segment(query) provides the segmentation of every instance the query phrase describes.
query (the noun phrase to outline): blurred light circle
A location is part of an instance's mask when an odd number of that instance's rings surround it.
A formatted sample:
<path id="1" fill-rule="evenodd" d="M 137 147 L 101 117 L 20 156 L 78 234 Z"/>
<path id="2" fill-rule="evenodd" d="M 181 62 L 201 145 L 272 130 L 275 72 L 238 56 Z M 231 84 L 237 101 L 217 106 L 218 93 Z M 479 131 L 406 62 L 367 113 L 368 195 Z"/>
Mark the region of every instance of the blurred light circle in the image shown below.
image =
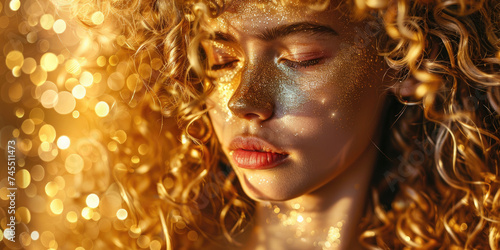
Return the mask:
<path id="1" fill-rule="evenodd" d="M 16 183 L 18 187 L 22 188 L 26 188 L 31 182 L 31 176 L 28 170 L 24 169 L 20 169 L 16 174 Z"/>
<path id="2" fill-rule="evenodd" d="M 117 218 L 120 220 L 124 220 L 127 218 L 128 214 L 128 213 L 125 209 L 121 208 L 123 209 L 119 209 L 116 214 Z"/>
<path id="3" fill-rule="evenodd" d="M 30 57 L 25 59 L 21 69 L 26 74 L 31 74 L 35 71 L 37 64 L 36 60 Z"/>
<path id="4" fill-rule="evenodd" d="M 99 204 L 99 197 L 95 194 L 91 194 L 87 196 L 86 201 L 87 206 L 91 208 L 97 208 Z"/>
<path id="5" fill-rule="evenodd" d="M 43 54 L 40 61 L 41 66 L 45 71 L 50 72 L 55 70 L 59 64 L 57 56 L 53 53 L 49 53 L 51 52 Z"/>
<path id="6" fill-rule="evenodd" d="M 42 142 L 46 141 L 51 143 L 55 141 L 56 136 L 56 132 L 55 128 L 52 125 L 48 124 L 44 124 L 40 129 L 38 133 L 39 133 L 39 138 Z"/>
<path id="7" fill-rule="evenodd" d="M 122 89 L 125 84 L 125 77 L 119 72 L 114 72 L 108 77 L 107 82 L 108 86 L 111 90 L 118 91 Z"/>
<path id="8" fill-rule="evenodd" d="M 67 149 L 70 145 L 70 138 L 68 136 L 62 135 L 64 136 L 60 136 L 57 141 L 57 146 L 61 149 Z"/>
<path id="9" fill-rule="evenodd" d="M 38 231 L 32 231 L 31 236 L 32 240 L 38 240 L 39 239 L 39 235 Z"/>
<path id="10" fill-rule="evenodd" d="M 48 108 L 52 108 L 57 104 L 58 98 L 58 93 L 55 91 L 50 89 L 46 91 L 41 95 L 40 101 L 43 107 Z"/>
<path id="11" fill-rule="evenodd" d="M 63 211 L 63 204 L 62 200 L 58 199 L 55 199 L 51 202 L 50 207 L 51 211 L 55 214 L 57 215 L 62 213 Z"/>
<path id="12" fill-rule="evenodd" d="M 46 30 L 50 30 L 53 26 L 54 22 L 54 17 L 50 14 L 45 14 L 41 16 L 40 20 L 40 24 L 42 28 Z"/>
<path id="13" fill-rule="evenodd" d="M 104 14 L 102 12 L 98 11 L 94 13 L 91 17 L 92 22 L 96 25 L 99 25 L 103 23 L 104 19 Z"/>
<path id="14" fill-rule="evenodd" d="M 81 72 L 81 68 L 80 64 L 77 60 L 73 59 L 69 59 L 65 64 L 65 68 L 66 72 L 71 73 L 69 74 L 77 75 Z"/>
<path id="15" fill-rule="evenodd" d="M 76 154 L 72 154 L 68 156 L 65 161 L 65 168 L 68 172 L 72 174 L 76 174 L 80 173 L 83 169 L 84 165 L 84 161 L 82 157 L 80 155 Z"/>
<path id="16" fill-rule="evenodd" d="M 66 22 L 64 20 L 60 19 L 59 19 L 55 21 L 53 25 L 53 29 L 55 33 L 59 34 L 63 33 L 66 29 Z"/>
<path id="17" fill-rule="evenodd" d="M 106 102 L 102 101 L 101 101 L 96 104 L 95 109 L 96 114 L 100 117 L 104 117 L 108 115 L 109 111 L 109 106 Z"/>
<path id="18" fill-rule="evenodd" d="M 34 84 L 38 86 L 44 83 L 47 79 L 47 71 L 40 66 L 37 66 L 33 73 L 30 74 L 30 79 L 32 82 Z"/>
<path id="19" fill-rule="evenodd" d="M 84 86 L 82 85 L 77 85 L 72 89 L 72 93 L 73 95 L 76 99 L 80 99 L 84 98 L 86 94 L 86 90 Z"/>
<path id="20" fill-rule="evenodd" d="M 55 111 L 59 113 L 60 114 L 68 114 L 72 112 L 76 106 L 76 101 L 74 97 L 70 92 L 66 91 L 61 91 L 58 95 L 58 99 L 56 104 L 54 107 Z"/>
<path id="21" fill-rule="evenodd" d="M 92 74 L 90 72 L 86 71 L 82 73 L 79 80 L 81 85 L 88 87 L 92 85 L 94 80 L 93 78 L 94 78 Z"/>
<path id="22" fill-rule="evenodd" d="M 20 8 L 21 4 L 22 3 L 18 0 L 11 0 L 11 3 L 10 1 L 9 6 L 12 11 L 16 11 Z"/>
<path id="23" fill-rule="evenodd" d="M 20 101 L 23 95 L 23 88 L 21 84 L 19 83 L 14 83 L 9 89 L 8 93 L 9 97 L 9 98 L 12 102 L 16 102 Z"/>
<path id="24" fill-rule="evenodd" d="M 6 64 L 7 67 L 11 70 L 16 66 L 22 66 L 24 61 L 24 57 L 22 53 L 22 52 L 15 50 L 8 53 L 5 60 Z"/>

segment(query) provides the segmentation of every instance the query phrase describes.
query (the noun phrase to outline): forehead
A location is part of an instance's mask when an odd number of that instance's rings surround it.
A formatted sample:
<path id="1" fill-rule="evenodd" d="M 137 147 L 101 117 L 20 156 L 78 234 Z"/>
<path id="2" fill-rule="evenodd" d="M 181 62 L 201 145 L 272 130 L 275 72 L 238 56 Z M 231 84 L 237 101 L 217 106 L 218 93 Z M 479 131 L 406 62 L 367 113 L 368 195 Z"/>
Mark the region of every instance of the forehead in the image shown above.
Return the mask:
<path id="1" fill-rule="evenodd" d="M 263 0 L 251 1 L 237 0 L 231 2 L 224 13 L 215 19 L 211 21 L 212 27 L 220 31 L 237 31 L 245 33 L 255 33 L 268 28 L 285 24 L 300 22 L 307 22 L 327 25 L 338 31 L 341 31 L 350 25 L 348 15 L 339 11 L 334 0 L 323 10 L 314 10 L 305 5 L 275 3 L 275 1 Z"/>

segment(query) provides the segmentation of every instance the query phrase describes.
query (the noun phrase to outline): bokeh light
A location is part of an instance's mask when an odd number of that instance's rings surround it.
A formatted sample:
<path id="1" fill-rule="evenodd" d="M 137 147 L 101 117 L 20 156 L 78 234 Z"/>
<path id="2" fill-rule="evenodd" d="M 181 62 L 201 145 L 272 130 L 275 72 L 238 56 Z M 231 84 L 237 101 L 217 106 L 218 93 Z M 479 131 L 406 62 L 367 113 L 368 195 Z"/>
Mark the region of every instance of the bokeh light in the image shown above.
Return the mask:
<path id="1" fill-rule="evenodd" d="M 52 53 L 48 52 L 50 53 L 45 53 L 41 58 L 40 64 L 43 69 L 48 72 L 53 71 L 57 68 L 58 64 L 58 59 L 56 55 Z"/>
<path id="2" fill-rule="evenodd" d="M 133 242 L 143 249 L 160 249 L 165 246 L 161 237 L 149 235 L 142 221 L 133 226 L 134 212 L 123 198 L 116 176 L 135 171 L 139 172 L 150 167 L 154 151 L 149 141 L 140 138 L 140 130 L 146 131 L 140 112 L 142 106 L 152 108 L 150 114 L 160 114 L 159 110 L 146 94 L 149 89 L 144 85 L 142 76 L 150 76 L 162 69 L 163 63 L 159 58 L 143 58 L 136 74 L 128 50 L 122 47 L 126 47 L 129 37 L 117 33 L 107 18 L 110 13 L 91 8 L 84 10 L 87 14 L 85 22 L 91 26 L 96 26 L 104 32 L 96 32 L 80 24 L 66 1 L 7 0 L 0 3 L 0 35 L 6 39 L 0 39 L 1 47 L 0 72 L 4 72 L 0 102 L 2 102 L 0 130 L 0 136 L 4 142 L 10 139 L 16 140 L 16 170 L 14 174 L 17 188 L 16 215 L 19 247 L 11 249 L 112 249 L 114 244 L 108 235 L 121 235 L 120 237 L 133 237 Z M 0 187 L 0 206 L 6 207 L 9 191 L 5 185 Z M 6 223 L 6 214 L 0 212 L 0 223 Z M 185 229 L 188 239 L 194 239 L 196 235 Z M 7 183 L 6 177 L 0 177 L 0 183 Z M 0 241 L 4 236 L 3 228 L 0 232 Z M 0 158 L 7 162 L 3 151 Z"/>
<path id="3" fill-rule="evenodd" d="M 125 220 L 127 218 L 128 214 L 128 212 L 124 209 L 119 209 L 116 214 L 117 218 L 120 220 Z"/>
<path id="4" fill-rule="evenodd" d="M 60 19 L 59 19 L 55 21 L 53 25 L 53 29 L 55 33 L 59 34 L 63 33 L 66 29 L 66 22 L 64 20 Z"/>
<path id="5" fill-rule="evenodd" d="M 60 136 L 57 141 L 57 146 L 61 149 L 67 149 L 70 145 L 70 138 L 68 136 L 62 135 L 64 136 Z"/>
<path id="6" fill-rule="evenodd" d="M 75 98 L 78 99 L 83 99 L 85 97 L 86 91 L 85 87 L 82 85 L 77 85 L 72 89 L 72 93 Z"/>
<path id="7" fill-rule="evenodd" d="M 57 215 L 62 213 L 64 208 L 64 206 L 62 200 L 58 199 L 54 199 L 50 204 L 50 208 L 52 212 L 53 213 Z"/>
<path id="8" fill-rule="evenodd" d="M 99 197 L 95 194 L 91 194 L 87 196 L 86 201 L 87 206 L 91 208 L 95 208 L 98 207 L 99 203 Z"/>
<path id="9" fill-rule="evenodd" d="M 16 11 L 19 10 L 19 9 L 21 5 L 21 4 L 20 0 L 11 0 L 9 4 L 9 6 L 12 11 Z"/>
<path id="10" fill-rule="evenodd" d="M 104 19 L 104 14 L 102 12 L 98 11 L 94 13 L 91 18 L 93 23 L 96 25 L 99 25 L 103 23 Z"/>
<path id="11" fill-rule="evenodd" d="M 68 156 L 65 161 L 65 170 L 72 174 L 77 174 L 81 172 L 84 166 L 84 161 L 82 157 L 80 155 L 76 154 L 72 154 Z"/>
<path id="12" fill-rule="evenodd" d="M 102 101 L 100 102 L 98 102 L 95 107 L 95 111 L 98 117 L 104 117 L 108 115 L 109 111 L 109 106 L 106 102 Z"/>

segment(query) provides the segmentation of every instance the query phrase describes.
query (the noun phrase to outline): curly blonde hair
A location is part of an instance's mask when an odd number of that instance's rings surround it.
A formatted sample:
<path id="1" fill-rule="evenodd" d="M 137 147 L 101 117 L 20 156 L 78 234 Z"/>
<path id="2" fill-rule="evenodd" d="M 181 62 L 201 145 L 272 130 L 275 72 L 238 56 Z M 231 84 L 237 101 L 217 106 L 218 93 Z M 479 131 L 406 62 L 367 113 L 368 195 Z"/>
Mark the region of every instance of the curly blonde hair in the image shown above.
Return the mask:
<path id="1" fill-rule="evenodd" d="M 494 249 L 500 249 L 500 145 L 500 118 L 500 2 L 492 0 L 354 0 L 341 3 L 352 10 L 353 18 L 371 18 L 376 15 L 384 31 L 377 33 L 379 51 L 394 72 L 394 95 L 390 97 L 389 117 L 381 150 L 386 157 L 378 162 L 372 184 L 372 203 L 366 210 L 360 242 L 369 249 L 477 249 L 487 245 Z M 134 52 L 134 59 L 139 63 L 160 57 L 164 67 L 143 79 L 161 105 L 162 123 L 151 123 L 137 135 L 155 145 L 149 168 L 144 171 L 130 171 L 114 175 L 122 188 L 122 195 L 135 215 L 135 223 L 142 227 L 142 233 L 162 236 L 167 249 L 190 249 L 199 247 L 209 241 L 213 244 L 239 244 L 233 239 L 250 226 L 254 204 L 242 191 L 222 152 L 214 135 L 205 104 L 205 97 L 214 88 L 205 73 L 206 65 L 200 42 L 212 36 L 206 20 L 221 15 L 228 4 L 224 1 L 190 1 L 125 0 L 103 1 L 75 0 L 75 11 L 83 23 L 99 30 L 88 17 L 97 10 L 105 14 L 127 39 L 124 45 Z M 110 242 L 118 246 L 136 248 L 133 241 L 127 242 L 128 238 L 118 235 Z M 415 79 L 419 84 L 412 96 L 403 94 L 404 83 Z M 330 1 L 301 1 L 313 9 L 325 9 Z M 149 104 L 144 104 L 142 115 L 158 120 Z M 289 4 L 294 1 L 280 1 L 276 4 Z"/>

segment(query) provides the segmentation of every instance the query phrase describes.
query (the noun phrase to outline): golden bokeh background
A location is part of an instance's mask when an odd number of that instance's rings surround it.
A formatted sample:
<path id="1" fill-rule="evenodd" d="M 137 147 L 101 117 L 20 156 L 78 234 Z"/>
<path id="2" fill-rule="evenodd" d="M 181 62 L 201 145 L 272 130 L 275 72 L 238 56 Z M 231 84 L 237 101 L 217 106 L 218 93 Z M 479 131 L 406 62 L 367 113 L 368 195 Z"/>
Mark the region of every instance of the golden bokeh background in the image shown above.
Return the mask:
<path id="1" fill-rule="evenodd" d="M 139 129 L 144 123 L 144 118 L 134 113 L 138 105 L 143 105 L 149 95 L 140 79 L 161 68 L 161 60 L 154 58 L 149 63 L 143 62 L 136 71 L 130 59 L 130 52 L 122 49 L 126 39 L 122 36 L 104 32 L 86 28 L 70 15 L 70 4 L 63 1 L 35 0 L 5 0 L 0 3 L 0 72 L 1 76 L 0 143 L 1 153 L 0 190 L 0 249 L 107 249 L 113 238 L 105 236 L 124 232 L 143 249 L 160 249 L 163 245 L 161 239 L 141 234 L 141 226 L 136 226 L 120 193 L 120 188 L 114 177 L 121 172 L 129 172 L 142 167 L 143 158 L 151 157 L 151 146 L 145 141 L 131 141 L 131 131 Z M 9 192 L 7 178 L 7 146 L 9 140 L 16 140 L 16 223 L 16 242 L 8 241 L 4 236 L 8 221 Z M 91 22 L 96 25 L 105 25 L 104 14 L 98 11 L 91 15 Z"/>

